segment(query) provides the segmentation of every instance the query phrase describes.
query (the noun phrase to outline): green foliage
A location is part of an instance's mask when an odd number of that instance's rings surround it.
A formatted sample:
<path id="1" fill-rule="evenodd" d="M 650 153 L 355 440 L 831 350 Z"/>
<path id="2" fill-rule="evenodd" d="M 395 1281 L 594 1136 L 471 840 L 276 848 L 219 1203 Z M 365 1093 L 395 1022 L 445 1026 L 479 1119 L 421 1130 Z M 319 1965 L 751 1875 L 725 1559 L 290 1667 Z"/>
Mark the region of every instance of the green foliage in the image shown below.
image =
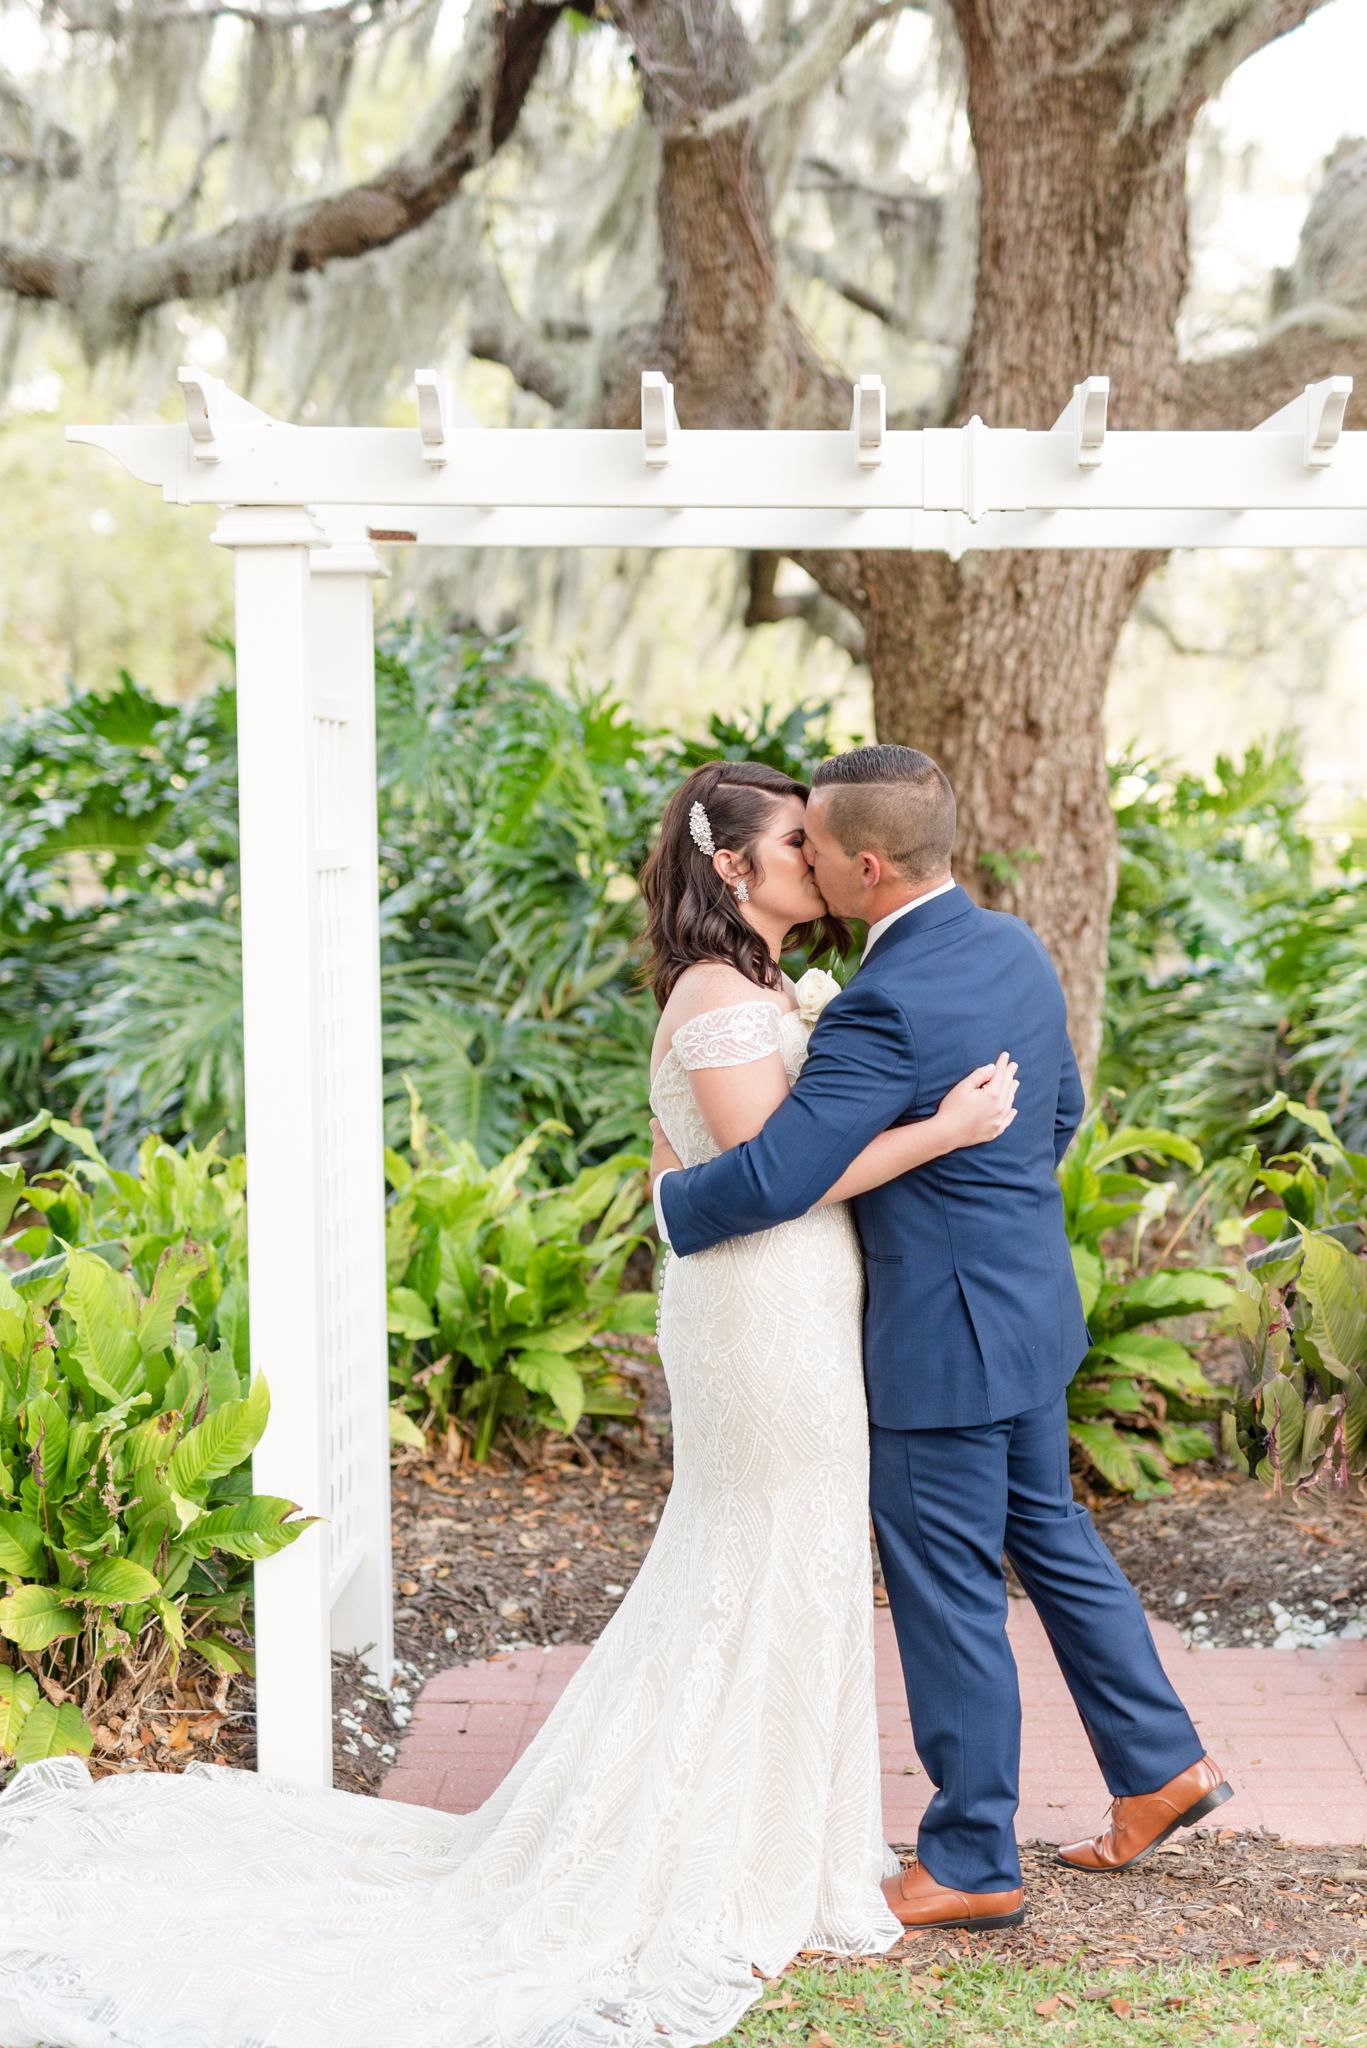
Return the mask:
<path id="1" fill-rule="evenodd" d="M 653 1003 L 634 983 L 640 908 L 636 880 L 670 789 L 699 759 L 760 758 L 804 776 L 828 748 L 825 706 L 714 723 L 706 742 L 685 742 L 638 727 L 604 691 L 558 690 L 515 669 L 513 635 L 489 642 L 408 626 L 382 637 L 376 664 L 384 1047 L 388 1136 L 400 1143 L 408 1123 L 406 1073 L 417 1077 L 435 1122 L 491 1163 L 542 1123 L 559 1127 L 531 1169 L 537 1178 L 564 1178 L 644 1132 Z M 126 678 L 111 697 L 84 696 L 0 723 L 0 1121 L 36 1098 L 69 1115 L 89 1105 L 110 1158 L 128 1164 L 145 1127 L 202 1147 L 219 1130 L 231 1151 L 242 1143 L 241 960 L 238 922 L 234 692 L 223 687 L 186 712 L 161 704 Z"/>
<path id="2" fill-rule="evenodd" d="M 431 1127 L 413 1096 L 409 1156 L 387 1153 L 387 1171 L 396 1195 L 387 1213 L 388 1324 L 391 1335 L 391 1375 L 403 1406 L 391 1420 L 391 1436 L 411 1442 L 401 1416 L 420 1416 L 442 1425 L 455 1416 L 473 1430 L 475 1457 L 484 1460 L 500 1425 L 572 1433 L 584 1417 L 631 1417 L 639 1404 L 604 1337 L 654 1332 L 655 1296 L 647 1292 L 619 1292 L 627 1259 L 641 1240 L 643 1158 L 625 1153 L 584 1169 L 567 1187 L 531 1193 L 521 1184 L 546 1132 L 536 1129 L 495 1166 L 484 1168 L 472 1146 Z"/>
<path id="3" fill-rule="evenodd" d="M 243 1622 L 252 1562 L 287 1546 L 308 1523 L 291 1502 L 251 1494 L 248 1462 L 270 1415 L 266 1383 L 250 1379 L 247 1338 L 244 1160 L 220 1160 L 216 1145 L 179 1154 L 152 1135 L 141 1145 L 136 1175 L 110 1167 L 87 1130 L 42 1114 L 0 1137 L 0 1151 L 52 1138 L 76 1158 L 30 1182 L 18 1164 L 0 1168 L 0 1225 L 32 1217 L 7 1243 L 31 1255 L 27 1268 L 0 1271 L 0 1628 L 17 1662 L 0 1667 L 0 1752 L 20 1762 L 92 1746 L 84 1714 L 95 1708 L 111 1669 L 149 1681 L 192 1644 L 220 1671 L 248 1668 L 249 1656 L 214 1630 Z"/>
<path id="4" fill-rule="evenodd" d="M 1175 1186 L 1135 1172 L 1135 1163 L 1168 1160 L 1199 1174 L 1202 1157 L 1190 1140 L 1168 1130 L 1130 1125 L 1111 1127 L 1100 1109 L 1085 1120 L 1059 1169 L 1067 1232 L 1092 1344 L 1068 1391 L 1070 1436 L 1109 1485 L 1146 1497 L 1169 1490 L 1166 1467 L 1210 1456 L 1213 1444 L 1200 1423 L 1217 1415 L 1220 1392 L 1206 1382 L 1188 1344 L 1153 1330 L 1158 1321 L 1227 1309 L 1232 1296 L 1228 1278 L 1216 1271 L 1184 1268 L 1137 1271 L 1143 1233 L 1166 1214 Z M 1101 1239 L 1132 1225 L 1130 1257 L 1105 1257 Z"/>
<path id="5" fill-rule="evenodd" d="M 1301 824 L 1304 796 L 1293 743 L 1285 737 L 1272 745 L 1252 745 L 1239 763 L 1222 756 L 1211 779 L 1168 772 L 1147 762 L 1122 761 L 1112 770 L 1121 864 L 1111 926 L 1105 1031 L 1098 1087 L 1125 1097 L 1127 1113 L 1139 1120 L 1175 1124 L 1214 1156 L 1238 1143 L 1251 1110 L 1280 1088 L 1323 1095 L 1353 1143 L 1367 1138 L 1367 892 L 1360 875 L 1360 847 L 1348 846 L 1332 881 L 1316 880 L 1312 842 Z"/>
<path id="6" fill-rule="evenodd" d="M 162 703 L 125 674 L 110 695 L 81 694 L 0 722 L 0 1121 L 18 1121 L 24 1104 L 41 1099 L 52 1110 L 73 1113 L 92 1090 L 105 1099 L 115 1152 L 135 1150 L 135 1132 L 152 1122 L 205 1139 L 216 1127 L 217 1101 L 203 1106 L 187 1098 L 178 1058 L 164 1058 L 161 1000 L 170 994 L 174 1020 L 223 916 L 233 914 L 237 891 L 235 701 L 232 689 L 216 688 L 186 708 Z M 180 932 L 179 988 L 148 990 L 149 1043 L 164 1059 L 155 1088 L 142 1087 L 124 1042 L 105 1042 L 113 994 L 139 985 L 157 949 Z M 82 1033 L 93 1024 L 94 1042 L 80 1061 Z M 183 1071 L 193 1073 L 193 1047 Z"/>
<path id="7" fill-rule="evenodd" d="M 1324 1113 L 1278 1093 L 1250 1119 L 1254 1127 L 1291 1122 L 1312 1133 L 1300 1149 L 1263 1161 L 1252 1144 L 1242 1154 L 1244 1200 L 1260 1188 L 1276 1200 L 1242 1219 L 1242 1227 L 1273 1240 L 1241 1269 L 1230 1317 L 1245 1363 L 1247 1387 L 1224 1422 L 1226 1450 L 1275 1490 L 1320 1482 L 1362 1486 L 1367 1473 L 1367 1273 L 1362 1254 L 1367 1235 L 1367 1155 L 1342 1146 Z"/>

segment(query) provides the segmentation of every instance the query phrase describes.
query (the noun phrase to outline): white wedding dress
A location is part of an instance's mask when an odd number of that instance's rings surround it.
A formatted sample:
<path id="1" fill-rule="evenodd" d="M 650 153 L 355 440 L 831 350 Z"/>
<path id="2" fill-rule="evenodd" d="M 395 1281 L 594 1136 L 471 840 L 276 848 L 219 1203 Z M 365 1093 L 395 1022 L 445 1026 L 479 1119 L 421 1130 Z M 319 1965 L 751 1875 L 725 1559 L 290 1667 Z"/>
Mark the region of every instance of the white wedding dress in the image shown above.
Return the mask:
<path id="1" fill-rule="evenodd" d="M 659 1330 L 673 1406 L 676 1479 L 637 1582 L 528 1751 L 478 1813 L 460 1817 L 198 1765 L 182 1776 L 116 1775 L 95 1784 L 75 1757 L 24 1768 L 0 1800 L 0 2045 L 7 2048 L 464 2048 L 686 2048 L 724 2036 L 762 1989 L 751 1966 L 773 1975 L 802 1947 L 883 1953 L 901 1934 L 878 1888 L 897 1863 L 881 1842 L 867 1509 L 867 1435 L 860 1353 L 862 1259 L 847 1210 L 835 1206 L 666 1266 Z M 685 1164 L 716 1153 L 688 1086 L 687 1067 L 747 1064 L 780 1046 L 791 1078 L 805 1059 L 807 1026 L 757 1000 L 691 1020 L 681 1029 L 652 1089 L 652 1103 Z"/>

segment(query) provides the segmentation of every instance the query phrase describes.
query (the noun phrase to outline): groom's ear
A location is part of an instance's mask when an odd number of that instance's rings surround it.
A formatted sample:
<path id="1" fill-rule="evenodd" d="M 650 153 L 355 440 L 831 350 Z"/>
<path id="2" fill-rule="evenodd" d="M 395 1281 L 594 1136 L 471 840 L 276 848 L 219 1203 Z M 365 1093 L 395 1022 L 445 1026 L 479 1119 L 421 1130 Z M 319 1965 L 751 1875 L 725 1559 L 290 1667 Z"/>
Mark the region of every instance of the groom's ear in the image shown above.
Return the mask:
<path id="1" fill-rule="evenodd" d="M 869 852 L 862 852 L 859 857 L 861 870 L 861 882 L 866 889 L 876 888 L 885 875 L 885 864 L 876 854 Z"/>

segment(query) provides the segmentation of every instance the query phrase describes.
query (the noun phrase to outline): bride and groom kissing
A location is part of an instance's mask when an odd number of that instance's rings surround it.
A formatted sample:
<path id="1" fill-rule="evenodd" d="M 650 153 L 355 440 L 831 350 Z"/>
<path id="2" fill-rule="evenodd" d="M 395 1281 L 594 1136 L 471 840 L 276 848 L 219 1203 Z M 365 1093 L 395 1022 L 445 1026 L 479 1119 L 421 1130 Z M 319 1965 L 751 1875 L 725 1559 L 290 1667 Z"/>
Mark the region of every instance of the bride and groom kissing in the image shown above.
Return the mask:
<path id="1" fill-rule="evenodd" d="M 0 2041 L 13 2048 L 368 2048 L 397 2037 L 409 2048 L 686 2048 L 720 2039 L 799 1949 L 885 1954 L 911 1929 L 1013 1926 L 1025 1912 L 1015 1837 L 1021 1704 L 1006 1629 L 1005 1552 L 1040 1614 L 1114 1800 L 1104 1832 L 1059 1854 L 1101 1882 L 1230 1796 L 1162 1669 L 1138 1600 L 1070 1492 L 1065 1393 L 1088 1342 L 1053 1173 L 1084 1110 L 1059 982 L 1042 944 L 1019 919 L 981 910 L 950 876 L 955 800 L 937 765 L 912 749 L 876 745 L 821 763 L 812 789 L 756 763 L 709 763 L 674 793 L 643 877 L 650 975 L 662 1011 L 651 1063 L 656 1216 L 670 1248 L 660 1291 L 659 1337 L 674 1417 L 674 1484 L 637 1581 L 526 1753 L 477 1813 L 458 1815 L 274 1783 L 224 1768 L 92 1780 L 77 1757 L 24 1767 L 0 1799 Z M 903 1667 L 916 1747 L 934 1790 L 908 1871 L 882 1842 L 874 1680 L 870 1505 Z M 842 991 L 819 973 L 791 986 L 779 963 L 788 944 L 847 947 L 852 918 L 869 926 L 861 965 Z"/>

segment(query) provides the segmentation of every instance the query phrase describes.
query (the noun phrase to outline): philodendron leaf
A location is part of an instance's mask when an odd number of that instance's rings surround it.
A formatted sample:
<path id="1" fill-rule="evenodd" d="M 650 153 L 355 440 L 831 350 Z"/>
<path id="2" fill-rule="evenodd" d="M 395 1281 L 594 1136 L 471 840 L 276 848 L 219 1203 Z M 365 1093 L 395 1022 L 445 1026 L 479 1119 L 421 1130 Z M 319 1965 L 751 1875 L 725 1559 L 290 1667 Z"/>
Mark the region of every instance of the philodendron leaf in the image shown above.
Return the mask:
<path id="1" fill-rule="evenodd" d="M 1276 1457 L 1266 1457 L 1259 1466 L 1258 1475 L 1266 1485 L 1279 1478 L 1283 1484 L 1293 1483 L 1299 1475 L 1300 1453 L 1304 1430 L 1304 1407 L 1299 1391 L 1289 1378 L 1278 1374 L 1261 1388 L 1263 1423 L 1275 1437 Z"/>
<path id="2" fill-rule="evenodd" d="M 17 1511 L 0 1509 L 0 1576 L 33 1579 L 42 1575 L 45 1546 L 43 1533 L 39 1525 Z"/>
<path id="3" fill-rule="evenodd" d="M 0 1602 L 0 1633 L 8 1637 L 22 1650 L 35 1652 L 44 1649 L 53 1641 L 80 1634 L 84 1619 L 80 1611 L 67 1605 L 60 1590 L 43 1585 L 24 1585 Z"/>
<path id="4" fill-rule="evenodd" d="M 38 1685 L 32 1674 L 26 1670 L 16 1670 L 7 1665 L 0 1665 L 0 1753 L 12 1756 L 23 1724 L 39 1697 Z"/>
<path id="5" fill-rule="evenodd" d="M 258 1374 L 245 1401 L 226 1403 L 183 1437 L 172 1456 L 166 1477 L 171 1491 L 189 1497 L 195 1489 L 232 1471 L 245 1460 L 262 1436 L 269 1416 L 269 1393 L 264 1376 Z"/>
<path id="6" fill-rule="evenodd" d="M 128 1558 L 113 1556 L 98 1559 L 92 1564 L 84 1584 L 77 1589 L 80 1598 L 90 1604 L 114 1606 L 151 1599 L 161 1593 L 161 1582 L 148 1570 Z"/>
<path id="7" fill-rule="evenodd" d="M 1309 1302 L 1314 1313 L 1313 1334 L 1317 1349 L 1331 1353 L 1343 1367 L 1353 1369 L 1367 1363 L 1367 1269 L 1334 1238 L 1312 1232 L 1305 1237 L 1298 1289 Z"/>
<path id="8" fill-rule="evenodd" d="M 584 1386 L 580 1373 L 571 1361 L 562 1354 L 548 1351 L 527 1351 L 509 1361 L 513 1375 L 528 1389 L 547 1395 L 560 1413 L 567 1433 L 576 1427 L 584 1411 Z"/>
<path id="9" fill-rule="evenodd" d="M 69 1701 L 59 1706 L 47 1700 L 40 1700 L 30 1711 L 20 1731 L 14 1752 L 16 1764 L 25 1764 L 73 1753 L 89 1756 L 92 1746 L 92 1733 L 77 1707 Z"/>

